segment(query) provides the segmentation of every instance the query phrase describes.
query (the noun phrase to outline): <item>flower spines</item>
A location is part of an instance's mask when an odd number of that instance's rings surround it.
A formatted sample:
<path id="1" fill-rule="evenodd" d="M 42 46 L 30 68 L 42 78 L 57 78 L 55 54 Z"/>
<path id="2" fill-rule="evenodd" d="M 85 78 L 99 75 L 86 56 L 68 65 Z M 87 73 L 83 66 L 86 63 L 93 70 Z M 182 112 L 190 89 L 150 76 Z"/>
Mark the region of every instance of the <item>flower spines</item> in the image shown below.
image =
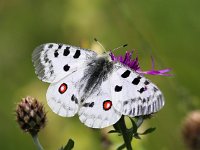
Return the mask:
<path id="1" fill-rule="evenodd" d="M 132 57 L 133 51 L 131 52 L 126 51 L 126 53 L 124 57 L 122 56 L 115 56 L 111 51 L 110 56 L 113 61 L 117 61 L 122 63 L 123 64 L 127 65 L 128 66 L 132 69 L 135 70 L 135 71 L 140 69 L 139 64 L 138 57 L 134 58 L 136 59 L 131 59 Z"/>

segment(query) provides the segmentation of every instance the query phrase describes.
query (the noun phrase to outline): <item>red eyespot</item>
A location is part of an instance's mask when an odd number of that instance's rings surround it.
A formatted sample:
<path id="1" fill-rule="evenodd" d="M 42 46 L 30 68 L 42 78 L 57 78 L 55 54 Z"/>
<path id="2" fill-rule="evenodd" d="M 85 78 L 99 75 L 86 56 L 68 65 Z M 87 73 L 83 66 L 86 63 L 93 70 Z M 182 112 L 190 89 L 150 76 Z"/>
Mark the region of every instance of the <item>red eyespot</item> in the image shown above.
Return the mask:
<path id="1" fill-rule="evenodd" d="M 67 89 L 67 84 L 63 83 L 64 84 L 61 84 L 58 90 L 62 95 Z"/>
<path id="2" fill-rule="evenodd" d="M 103 102 L 103 108 L 105 111 L 109 110 L 112 106 L 112 102 L 109 100 L 107 100 Z"/>

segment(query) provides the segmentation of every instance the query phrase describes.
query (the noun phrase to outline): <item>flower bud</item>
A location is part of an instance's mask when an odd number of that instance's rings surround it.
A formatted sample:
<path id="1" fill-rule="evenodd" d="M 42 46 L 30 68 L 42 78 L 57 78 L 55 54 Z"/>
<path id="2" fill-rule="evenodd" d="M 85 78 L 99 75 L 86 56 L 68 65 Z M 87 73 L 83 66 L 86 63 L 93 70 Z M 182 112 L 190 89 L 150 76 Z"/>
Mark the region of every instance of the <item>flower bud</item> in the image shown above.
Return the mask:
<path id="1" fill-rule="evenodd" d="M 185 120 L 183 124 L 182 134 L 185 142 L 190 150 L 200 150 L 200 111 L 192 111 L 194 112 L 189 113 Z"/>
<path id="2" fill-rule="evenodd" d="M 16 115 L 17 121 L 23 131 L 30 133 L 33 136 L 37 134 L 40 130 L 42 127 L 43 129 L 45 125 L 47 120 L 45 111 L 44 110 L 44 106 L 36 99 L 29 96 L 25 98 L 22 98 L 21 102 L 17 105 L 16 111 Z"/>

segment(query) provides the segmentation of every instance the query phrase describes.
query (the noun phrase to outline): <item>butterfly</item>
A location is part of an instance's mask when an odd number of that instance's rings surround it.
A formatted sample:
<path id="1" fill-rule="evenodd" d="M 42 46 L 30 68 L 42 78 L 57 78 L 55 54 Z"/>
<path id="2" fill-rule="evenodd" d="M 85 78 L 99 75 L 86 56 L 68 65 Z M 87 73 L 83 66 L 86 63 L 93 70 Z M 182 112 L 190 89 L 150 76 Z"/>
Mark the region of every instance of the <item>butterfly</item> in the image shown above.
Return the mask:
<path id="1" fill-rule="evenodd" d="M 32 53 L 32 60 L 35 68 L 35 72 L 40 80 L 50 83 L 46 96 L 48 104 L 54 113 L 64 117 L 71 117 L 78 113 L 80 121 L 90 128 L 103 128 L 115 124 L 120 119 L 122 115 L 126 115 L 132 117 L 151 114 L 160 110 L 164 105 L 164 99 L 163 95 L 157 86 L 140 74 L 137 73 L 127 66 L 119 62 L 112 61 L 109 54 L 107 53 L 100 55 L 93 51 L 69 45 L 52 43 L 49 43 L 38 46 Z"/>

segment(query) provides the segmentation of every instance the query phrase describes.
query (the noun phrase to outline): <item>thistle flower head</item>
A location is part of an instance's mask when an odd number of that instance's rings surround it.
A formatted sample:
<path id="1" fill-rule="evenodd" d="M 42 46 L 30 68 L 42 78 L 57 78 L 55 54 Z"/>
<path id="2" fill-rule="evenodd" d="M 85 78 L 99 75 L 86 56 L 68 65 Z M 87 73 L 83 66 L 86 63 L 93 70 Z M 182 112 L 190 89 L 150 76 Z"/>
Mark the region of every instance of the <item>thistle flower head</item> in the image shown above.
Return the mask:
<path id="1" fill-rule="evenodd" d="M 130 52 L 126 51 L 126 53 L 124 57 L 122 56 L 115 56 L 111 51 L 110 56 L 113 61 L 117 61 L 122 63 L 123 64 L 127 65 L 128 66 L 132 69 L 136 71 L 139 70 L 140 70 L 139 61 L 138 62 L 138 57 L 137 57 L 134 59 L 132 59 L 133 50 L 132 52 Z"/>
<path id="2" fill-rule="evenodd" d="M 126 51 L 126 53 L 124 57 L 122 56 L 115 56 L 111 51 L 110 56 L 113 61 L 117 61 L 120 62 L 125 65 L 129 67 L 138 73 L 141 74 L 157 75 L 169 76 L 171 75 L 166 73 L 168 72 L 172 69 L 166 68 L 168 69 L 159 70 L 155 70 L 154 67 L 154 60 L 152 57 L 152 69 L 147 71 L 141 71 L 139 64 L 138 57 L 137 55 L 133 60 L 132 57 L 133 51 L 131 52 Z"/>
<path id="3" fill-rule="evenodd" d="M 44 110 L 44 106 L 36 99 L 29 96 L 25 98 L 22 98 L 21 103 L 20 101 L 16 108 L 16 115 L 17 121 L 22 130 L 31 134 L 32 135 L 36 135 L 40 130 L 40 129 L 44 127 L 46 123 L 46 114 Z"/>

